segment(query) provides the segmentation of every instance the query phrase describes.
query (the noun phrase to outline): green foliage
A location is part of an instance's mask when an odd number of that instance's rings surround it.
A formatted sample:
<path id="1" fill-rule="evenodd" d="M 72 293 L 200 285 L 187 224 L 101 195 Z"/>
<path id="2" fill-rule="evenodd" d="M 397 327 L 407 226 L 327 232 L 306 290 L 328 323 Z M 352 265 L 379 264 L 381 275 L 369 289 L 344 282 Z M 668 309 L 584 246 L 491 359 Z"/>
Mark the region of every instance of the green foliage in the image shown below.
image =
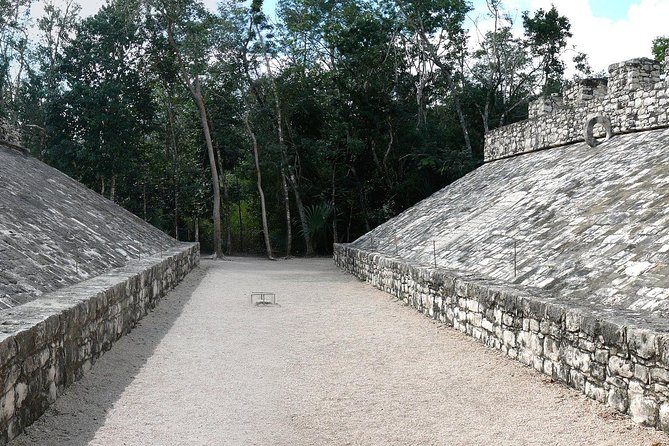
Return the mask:
<path id="1" fill-rule="evenodd" d="M 656 60 L 660 62 L 664 62 L 665 60 L 666 52 L 669 47 L 669 36 L 661 36 L 654 39 L 652 43 L 652 53 Z"/>
<path id="2" fill-rule="evenodd" d="M 324 202 L 313 204 L 305 209 L 307 220 L 307 229 L 316 249 L 321 252 L 329 252 L 331 244 L 332 224 L 332 220 L 334 213 L 334 208 L 330 203 Z M 304 230 L 300 227 L 300 231 Z"/>
<path id="3" fill-rule="evenodd" d="M 533 53 L 540 58 L 545 78 L 544 82 L 543 93 L 548 94 L 561 91 L 561 79 L 564 73 L 565 65 L 560 56 L 567 45 L 567 39 L 573 36 L 570 31 L 571 26 L 567 18 L 560 15 L 555 6 L 553 5 L 547 12 L 540 8 L 531 17 L 528 11 L 523 12 L 523 25 Z"/>
<path id="4" fill-rule="evenodd" d="M 197 226 L 204 250 L 213 248 L 212 185 L 200 115 L 184 82 L 184 70 L 192 75 L 206 104 L 221 188 L 224 227 L 230 229 L 231 250 L 258 253 L 264 249 L 259 195 L 247 121 L 257 141 L 272 244 L 279 249 L 287 244 L 285 176 L 290 180 L 288 204 L 295 253 L 308 251 L 299 231 L 307 231 L 317 252 L 330 252 L 332 241 L 350 241 L 474 169 L 482 162 L 484 131 L 527 117 L 527 100 L 541 91 L 552 92 L 564 82 L 562 56 L 570 31 L 569 23 L 553 9 L 524 14 L 525 38 L 517 38 L 499 0 L 488 1 L 496 28 L 480 36 L 480 43 L 470 55 L 463 23 L 471 5 L 463 0 L 279 0 L 277 24 L 267 20 L 260 1 L 222 1 L 217 14 L 210 13 L 199 0 L 112 0 L 95 15 L 79 21 L 77 8 L 70 0 L 62 6 L 47 2 L 47 14 L 38 22 L 39 38 L 33 46 L 19 38 L 28 21 L 6 0 L 0 0 L 0 49 L 0 108 L 21 124 L 25 142 L 33 153 L 180 239 L 194 239 Z M 23 53 L 25 62 L 19 76 L 15 68 Z M 297 203 L 298 195 L 305 215 L 303 224 Z"/>

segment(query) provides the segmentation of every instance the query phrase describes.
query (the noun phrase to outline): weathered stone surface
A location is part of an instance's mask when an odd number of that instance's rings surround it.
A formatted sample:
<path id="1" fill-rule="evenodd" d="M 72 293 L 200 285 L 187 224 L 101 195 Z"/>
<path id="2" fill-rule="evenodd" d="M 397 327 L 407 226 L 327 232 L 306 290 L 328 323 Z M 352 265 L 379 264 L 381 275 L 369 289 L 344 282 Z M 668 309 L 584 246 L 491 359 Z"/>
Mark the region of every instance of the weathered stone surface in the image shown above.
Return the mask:
<path id="1" fill-rule="evenodd" d="M 665 431 L 669 431 L 669 403 L 664 403 L 660 406 L 658 415 L 659 417 L 659 428 Z"/>
<path id="2" fill-rule="evenodd" d="M 628 343 L 629 349 L 638 356 L 645 359 L 652 359 L 656 354 L 656 345 L 655 341 L 656 337 L 652 331 L 644 329 L 630 328 L 627 331 Z"/>
<path id="3" fill-rule="evenodd" d="M 669 227 L 669 78 L 661 80 L 657 63 L 646 59 L 636 59 L 609 67 L 610 78 L 579 81 L 565 91 L 565 96 L 541 98 L 529 105 L 530 120 L 491 131 L 486 136 L 486 164 L 348 245 L 335 245 L 334 260 L 337 265 L 432 317 L 471 335 L 494 348 L 629 415 L 637 422 L 666 429 L 669 421 Z M 594 117 L 592 124 L 610 124 L 614 137 L 592 148 L 582 142 L 585 117 Z M 424 300 L 414 297 L 425 294 L 428 288 L 435 304 L 426 312 Z M 435 277 L 453 286 L 441 288 L 432 284 Z M 604 136 L 601 128 L 593 125 L 593 136 Z"/>
<path id="4" fill-rule="evenodd" d="M 587 117 L 595 115 L 601 116 L 610 122 L 612 134 L 618 134 L 669 126 L 669 113 L 667 109 L 667 98 L 669 94 L 669 82 L 660 80 L 659 62 L 649 59 L 634 59 L 609 66 L 609 79 L 586 79 L 578 82 L 565 91 L 564 98 L 553 96 L 540 98 L 529 104 L 529 119 L 487 132 L 484 152 L 486 162 L 519 154 L 581 141 L 589 139 L 584 135 L 583 124 Z M 594 134 L 603 137 L 606 131 L 606 125 Z"/>
<path id="5" fill-rule="evenodd" d="M 0 309 L 23 303 L 53 291 L 91 278 L 136 259 L 158 253 L 176 245 L 176 241 L 119 206 L 83 186 L 69 177 L 29 156 L 4 146 L 0 143 L 0 264 Z"/>
<path id="6" fill-rule="evenodd" d="M 643 425 L 655 427 L 658 415 L 658 405 L 656 400 L 651 397 L 647 397 L 642 394 L 632 394 L 630 397 L 630 415 L 633 421 Z"/>
<path id="7" fill-rule="evenodd" d="M 616 356 L 610 357 L 608 366 L 611 375 L 626 378 L 630 378 L 634 376 L 634 364 L 629 361 Z"/>
<path id="8" fill-rule="evenodd" d="M 96 277 L 42 296 L 25 304 L 0 311 L 0 325 L 2 329 L 0 375 L 0 442 L 15 436 L 41 415 L 63 389 L 81 376 L 104 351 L 108 350 L 115 341 L 128 332 L 152 308 L 163 295 L 177 284 L 199 261 L 199 246 L 195 244 L 180 244 L 165 251 L 162 256 L 158 254 L 134 261 Z M 6 344 L 15 344 L 15 348 L 2 348 Z"/>
<path id="9" fill-rule="evenodd" d="M 669 213 L 663 211 L 669 207 L 669 130 L 655 130 L 619 136 L 593 149 L 582 143 L 488 163 L 353 242 L 351 246 L 389 256 L 396 256 L 417 264 L 434 265 L 433 240 L 436 247 L 438 267 L 481 274 L 510 283 L 546 290 L 552 296 L 573 301 L 572 307 L 598 307 L 607 314 L 612 308 L 628 310 L 630 314 L 669 311 Z M 602 325 L 593 328 L 606 331 L 603 336 L 623 334 Z M 514 237 L 516 249 L 517 274 L 514 276 Z"/>
<path id="10" fill-rule="evenodd" d="M 18 145 L 18 137 L 0 123 L 0 445 L 17 435 L 29 424 L 42 414 L 64 388 L 79 378 L 119 338 L 128 332 L 156 303 L 165 293 L 176 285 L 199 261 L 199 245 L 180 243 L 113 203 L 52 168 L 25 154 Z"/>
<path id="11" fill-rule="evenodd" d="M 664 335 L 650 329 L 637 328 L 642 321 L 653 327 L 667 331 L 669 322 L 660 317 L 620 312 L 627 317 L 627 321 L 618 314 L 608 313 L 612 320 L 601 319 L 603 315 L 591 308 L 572 308 L 570 299 L 557 299 L 538 289 L 533 289 L 531 296 L 525 287 L 454 270 L 417 265 L 400 259 L 358 249 L 350 245 L 335 245 L 334 262 L 342 268 L 403 300 L 423 312 L 422 301 L 410 297 L 429 287 L 436 273 L 443 280 L 459 283 L 457 287 L 440 289 L 432 298 L 442 303 L 425 315 L 444 322 L 517 360 L 573 387 L 590 397 L 629 415 L 639 423 L 664 428 L 667 424 L 666 407 L 660 410 L 663 404 L 669 404 L 669 371 L 654 359 L 664 357 Z M 545 308 L 543 317 L 539 317 L 536 310 L 541 307 Z M 542 332 L 536 329 L 543 326 L 552 327 Z M 498 298 L 491 300 L 490 296 L 493 291 Z M 555 317 L 558 313 L 566 316 Z"/>
<path id="12" fill-rule="evenodd" d="M 7 122 L 4 118 L 0 117 L 0 143 L 5 142 L 15 146 L 20 146 L 21 142 L 20 136 L 16 129 Z"/>
<path id="13" fill-rule="evenodd" d="M 591 148 L 599 144 L 599 142 L 594 136 L 594 129 L 597 124 L 603 126 L 606 135 L 606 139 L 610 139 L 612 135 L 611 121 L 605 116 L 596 114 L 598 115 L 591 115 L 586 118 L 584 125 L 584 140 Z"/>

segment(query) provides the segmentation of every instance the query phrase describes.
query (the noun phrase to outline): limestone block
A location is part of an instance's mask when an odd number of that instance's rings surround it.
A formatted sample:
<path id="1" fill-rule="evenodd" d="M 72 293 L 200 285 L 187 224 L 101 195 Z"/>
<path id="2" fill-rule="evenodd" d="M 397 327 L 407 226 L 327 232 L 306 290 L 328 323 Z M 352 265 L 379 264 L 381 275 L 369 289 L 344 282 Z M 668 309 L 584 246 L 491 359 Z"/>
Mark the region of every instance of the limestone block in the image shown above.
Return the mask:
<path id="1" fill-rule="evenodd" d="M 609 371 L 611 375 L 618 376 L 626 378 L 630 378 L 634 376 L 634 364 L 617 356 L 611 356 L 608 365 Z"/>
<path id="2" fill-rule="evenodd" d="M 613 408 L 622 413 L 626 413 L 629 406 L 629 400 L 627 391 L 623 388 L 612 386 L 609 390 L 608 395 L 607 402 L 609 406 Z"/>
<path id="3" fill-rule="evenodd" d="M 595 361 L 601 364 L 606 364 L 608 363 L 609 355 L 609 351 L 605 349 L 597 349 L 596 348 L 594 357 Z"/>
<path id="4" fill-rule="evenodd" d="M 508 347 L 515 347 L 516 345 L 516 337 L 515 333 L 509 330 L 504 330 L 503 333 L 503 340 L 504 344 Z"/>
<path id="5" fill-rule="evenodd" d="M 660 404 L 658 416 L 659 420 L 659 426 L 664 432 L 669 431 L 669 403 L 664 403 Z"/>
<path id="6" fill-rule="evenodd" d="M 569 384 L 574 388 L 579 391 L 584 392 L 585 388 L 585 381 L 586 383 L 585 377 L 582 373 L 576 370 L 572 369 L 569 375 Z"/>
<path id="7" fill-rule="evenodd" d="M 628 328 L 627 332 L 628 342 L 628 346 L 631 353 L 645 359 L 652 359 L 656 354 L 655 334 L 649 330 L 636 328 Z"/>
<path id="8" fill-rule="evenodd" d="M 596 384 L 588 380 L 585 385 L 585 394 L 590 398 L 603 403 L 607 402 L 607 392 L 603 387 Z"/>
<path id="9" fill-rule="evenodd" d="M 566 316 L 565 320 L 566 324 L 566 330 L 572 332 L 576 332 L 580 331 L 581 325 L 581 320 L 582 316 L 580 312 L 576 310 L 570 310 L 566 312 Z"/>
<path id="10" fill-rule="evenodd" d="M 656 426 L 658 415 L 658 404 L 654 397 L 647 397 L 642 394 L 633 393 L 629 395 L 630 401 L 630 405 L 629 409 L 632 420 L 640 424 L 648 426 Z"/>
<path id="11" fill-rule="evenodd" d="M 552 337 L 544 337 L 544 345 L 543 349 L 546 357 L 555 362 L 559 361 L 561 356 L 560 353 L 560 348 L 559 343 L 555 341 Z"/>
<path id="12" fill-rule="evenodd" d="M 649 368 L 646 366 L 637 363 L 634 367 L 634 378 L 640 382 L 644 384 L 647 384 L 649 379 Z"/>
<path id="13" fill-rule="evenodd" d="M 665 368 L 657 366 L 658 367 L 650 367 L 650 380 L 654 382 L 669 383 L 669 371 Z"/>

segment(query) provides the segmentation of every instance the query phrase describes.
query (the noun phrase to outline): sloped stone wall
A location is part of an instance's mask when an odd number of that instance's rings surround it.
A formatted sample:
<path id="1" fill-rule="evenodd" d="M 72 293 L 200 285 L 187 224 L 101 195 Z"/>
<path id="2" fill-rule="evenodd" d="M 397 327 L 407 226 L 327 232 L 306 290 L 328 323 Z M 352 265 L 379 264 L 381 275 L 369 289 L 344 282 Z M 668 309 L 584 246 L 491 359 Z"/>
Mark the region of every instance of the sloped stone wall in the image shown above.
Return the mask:
<path id="1" fill-rule="evenodd" d="M 0 309 L 29 301 L 56 290 L 91 278 L 134 260 L 158 253 L 175 245 L 176 240 L 109 200 L 89 189 L 68 176 L 30 156 L 5 146 L 0 141 L 0 266 Z"/>
<path id="2" fill-rule="evenodd" d="M 586 79 L 579 82 L 565 92 L 564 97 L 554 96 L 540 98 L 529 105 L 529 119 L 493 130 L 485 135 L 484 161 L 490 161 L 542 149 L 583 141 L 584 122 L 589 115 L 603 115 L 611 121 L 614 134 L 661 128 L 669 126 L 669 77 L 662 80 L 660 76 L 660 64 L 650 59 L 639 58 L 609 66 L 609 79 Z"/>
<path id="3" fill-rule="evenodd" d="M 511 285 L 476 274 L 417 265 L 392 257 L 337 244 L 334 253 L 334 262 L 342 269 L 403 301 L 429 317 L 453 327 L 545 374 L 578 390 L 589 397 L 631 416 L 638 423 L 669 431 L 669 322 L 664 318 L 651 315 L 642 316 L 620 310 L 596 314 L 587 308 L 579 308 L 569 302 L 555 298 L 543 290 Z"/>
<path id="4" fill-rule="evenodd" d="M 158 255 L 143 258 L 89 280 L 52 292 L 25 304 L 0 312 L 0 443 L 4 444 L 39 417 L 66 387 L 81 377 L 104 352 L 110 349 L 113 343 L 129 331 L 157 302 L 168 291 L 178 284 L 199 262 L 199 244 L 180 244 Z"/>

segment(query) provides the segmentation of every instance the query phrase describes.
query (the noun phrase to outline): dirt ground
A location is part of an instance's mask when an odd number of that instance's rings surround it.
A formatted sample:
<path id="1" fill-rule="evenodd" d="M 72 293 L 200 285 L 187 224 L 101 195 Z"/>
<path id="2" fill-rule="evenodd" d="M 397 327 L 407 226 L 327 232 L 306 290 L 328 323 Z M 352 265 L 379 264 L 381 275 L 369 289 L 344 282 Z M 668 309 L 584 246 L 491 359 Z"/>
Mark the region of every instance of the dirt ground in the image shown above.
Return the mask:
<path id="1" fill-rule="evenodd" d="M 669 445 L 669 436 L 640 426 L 534 371 L 483 346 L 467 336 L 433 322 L 385 294 L 336 269 L 328 258 L 271 262 L 257 259 L 236 258 L 225 261 L 203 260 L 201 267 L 193 273 L 128 335 L 117 343 L 84 377 L 67 390 L 47 413 L 11 445 L 523 445 Z M 250 306 L 249 293 L 258 290 L 276 291 L 278 307 Z"/>

